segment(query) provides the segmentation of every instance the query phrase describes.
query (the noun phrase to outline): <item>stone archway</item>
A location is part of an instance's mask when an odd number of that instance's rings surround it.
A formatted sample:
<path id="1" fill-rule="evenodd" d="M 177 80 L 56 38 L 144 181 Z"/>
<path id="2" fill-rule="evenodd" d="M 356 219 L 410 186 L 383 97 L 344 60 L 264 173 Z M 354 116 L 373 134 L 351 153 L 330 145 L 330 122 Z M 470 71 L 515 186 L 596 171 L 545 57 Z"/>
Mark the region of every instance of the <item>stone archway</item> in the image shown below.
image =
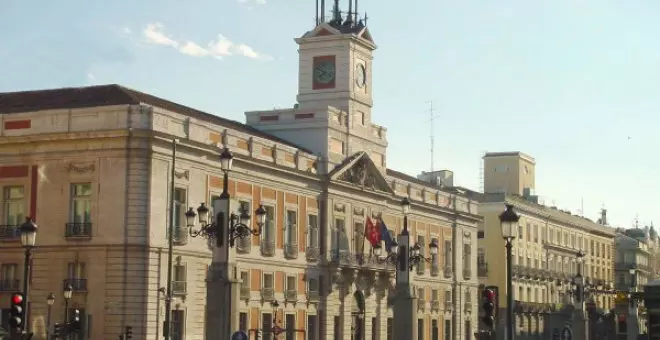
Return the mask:
<path id="1" fill-rule="evenodd" d="M 365 300 L 363 292 L 357 289 L 353 295 L 351 318 L 351 340 L 364 340 L 365 328 Z"/>

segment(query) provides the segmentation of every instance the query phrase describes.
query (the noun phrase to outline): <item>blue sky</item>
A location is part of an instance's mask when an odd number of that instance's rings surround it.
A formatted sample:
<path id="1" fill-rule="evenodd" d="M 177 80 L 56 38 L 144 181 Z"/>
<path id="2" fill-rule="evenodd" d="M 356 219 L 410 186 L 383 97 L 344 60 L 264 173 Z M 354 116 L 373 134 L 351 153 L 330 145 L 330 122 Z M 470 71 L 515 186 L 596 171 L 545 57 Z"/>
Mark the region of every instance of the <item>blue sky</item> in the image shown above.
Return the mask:
<path id="1" fill-rule="evenodd" d="M 660 221 L 658 202 L 660 159 L 657 155 L 660 102 L 660 46 L 656 41 L 660 33 L 660 2 L 653 0 L 618 1 L 614 0 L 418 0 L 408 8 L 405 2 L 361 0 L 359 9 L 369 11 L 369 28 L 379 47 L 374 57 L 374 121 L 389 128 L 388 166 L 413 175 L 430 168 L 428 100 L 435 104 L 436 167 L 454 170 L 457 184 L 479 189 L 481 155 L 486 151 L 523 151 L 537 158 L 537 193 L 548 203 L 577 212 L 584 201 L 584 215 L 595 219 L 603 203 L 608 208 L 611 223 L 630 228 L 637 214 L 641 224 Z M 313 27 L 315 0 L 202 0 L 186 1 L 164 0 L 71 0 L 63 1 L 1 0 L 0 5 L 0 91 L 117 83 L 243 122 L 243 111 L 292 106 L 297 88 L 297 47 L 293 39 Z"/>

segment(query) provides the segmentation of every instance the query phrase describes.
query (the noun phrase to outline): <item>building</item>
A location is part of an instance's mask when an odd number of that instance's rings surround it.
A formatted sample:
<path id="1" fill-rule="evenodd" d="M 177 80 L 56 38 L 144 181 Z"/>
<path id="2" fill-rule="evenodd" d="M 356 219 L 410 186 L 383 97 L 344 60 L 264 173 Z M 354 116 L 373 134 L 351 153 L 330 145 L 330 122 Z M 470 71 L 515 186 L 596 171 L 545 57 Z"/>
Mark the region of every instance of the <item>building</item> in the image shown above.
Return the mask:
<path id="1" fill-rule="evenodd" d="M 83 315 L 82 339 L 115 339 L 129 324 L 138 339 L 161 339 L 168 268 L 168 226 L 172 215 L 174 246 L 172 261 L 172 340 L 197 340 L 210 336 L 216 324 L 229 317 L 250 334 L 268 335 L 274 323 L 287 330 L 285 339 L 387 339 L 395 322 L 392 318 L 393 266 L 373 253 L 363 234 L 367 218 L 381 219 L 395 235 L 402 226 L 401 199 L 406 196 L 413 202 L 408 225 L 426 257 L 429 243 L 437 244 L 440 252 L 416 268 L 413 276 L 419 317 L 418 329 L 425 339 L 469 339 L 477 329 L 477 295 L 476 256 L 478 203 L 461 193 L 429 183 L 388 168 L 386 129 L 372 123 L 371 66 L 375 46 L 366 24 L 352 17 L 342 19 L 337 8 L 331 21 L 320 20 L 317 26 L 299 38 L 300 60 L 298 106 L 288 110 L 247 112 L 245 125 L 117 85 L 0 93 L 0 183 L 4 196 L 0 234 L 1 289 L 10 292 L 22 286 L 23 251 L 17 237 L 17 226 L 29 215 L 39 226 L 31 277 L 29 324 L 39 340 L 44 338 L 49 314 L 52 323 L 64 321 L 63 288 L 71 284 L 74 290 L 68 309 L 79 309 Z M 234 165 L 227 183 L 234 211 L 253 211 L 262 204 L 268 213 L 261 235 L 238 240 L 227 261 L 218 258 L 214 241 L 189 236 L 184 212 L 205 202 L 212 206 L 224 187 L 218 156 L 224 146 L 234 153 Z M 239 295 L 229 311 L 216 295 L 218 278 L 227 275 L 239 282 Z M 214 265 L 224 261 L 232 270 L 218 274 Z M 45 297 L 54 292 L 57 300 L 49 311 Z M 1 294 L 0 307 L 9 307 L 8 294 Z"/>
<path id="2" fill-rule="evenodd" d="M 643 292 L 645 286 L 656 277 L 652 266 L 654 258 L 655 248 L 654 236 L 649 227 L 644 228 L 617 229 L 616 240 L 615 284 L 618 292 Z M 633 297 L 631 305 L 631 297 L 627 294 L 622 294 L 620 299 L 616 303 L 615 311 L 617 315 L 617 330 L 619 334 L 625 335 L 629 332 L 640 334 L 646 333 L 646 313 L 642 301 L 637 301 Z M 631 306 L 635 306 L 635 311 L 631 314 Z"/>
<path id="3" fill-rule="evenodd" d="M 554 330 L 549 316 L 562 309 L 562 304 L 569 302 L 572 291 L 571 283 L 578 270 L 578 251 L 585 253 L 582 273 L 592 292 L 590 300 L 602 316 L 614 306 L 611 292 L 614 282 L 614 229 L 559 209 L 540 204 L 537 196 L 533 194 L 535 183 L 535 159 L 518 151 L 517 152 L 487 153 L 484 157 L 484 181 L 485 193 L 471 193 L 480 203 L 479 213 L 485 218 L 479 231 L 478 252 L 478 265 L 481 284 L 501 287 L 499 303 L 500 311 L 500 321 L 504 322 L 506 303 L 506 262 L 505 243 L 498 217 L 504 208 L 504 204 L 513 204 L 520 217 L 518 232 L 513 244 L 513 291 L 515 302 L 515 331 L 520 339 L 549 338 Z"/>

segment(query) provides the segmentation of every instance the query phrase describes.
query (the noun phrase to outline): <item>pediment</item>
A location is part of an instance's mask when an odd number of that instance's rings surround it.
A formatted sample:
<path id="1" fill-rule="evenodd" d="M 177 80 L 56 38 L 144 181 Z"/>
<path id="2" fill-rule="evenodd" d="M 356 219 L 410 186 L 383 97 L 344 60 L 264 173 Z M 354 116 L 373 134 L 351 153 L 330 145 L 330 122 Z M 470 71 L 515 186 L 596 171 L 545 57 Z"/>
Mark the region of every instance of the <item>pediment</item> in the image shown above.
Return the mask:
<path id="1" fill-rule="evenodd" d="M 393 194 L 393 192 L 384 176 L 367 154 L 364 152 L 359 152 L 348 158 L 341 164 L 336 167 L 330 174 L 330 181 L 341 182 L 357 186 L 363 189 L 366 189 Z"/>
<path id="2" fill-rule="evenodd" d="M 365 27 L 360 33 L 358 36 L 361 38 L 366 40 L 373 44 L 375 44 L 371 35 L 368 29 L 368 28 Z"/>
<path id="3" fill-rule="evenodd" d="M 303 37 L 303 38 L 307 38 L 323 36 L 339 35 L 341 32 L 330 25 L 330 24 L 326 23 L 322 23 L 315 28 L 311 31 L 307 32 Z"/>

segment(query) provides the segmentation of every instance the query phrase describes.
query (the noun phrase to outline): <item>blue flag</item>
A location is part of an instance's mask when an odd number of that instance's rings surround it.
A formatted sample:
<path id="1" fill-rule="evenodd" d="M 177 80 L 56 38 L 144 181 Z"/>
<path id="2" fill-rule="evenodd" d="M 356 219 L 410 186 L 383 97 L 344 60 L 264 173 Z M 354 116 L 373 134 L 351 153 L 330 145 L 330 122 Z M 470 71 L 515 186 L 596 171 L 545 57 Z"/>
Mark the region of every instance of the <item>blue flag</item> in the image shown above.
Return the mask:
<path id="1" fill-rule="evenodd" d="M 380 236 L 381 240 L 385 242 L 386 251 L 389 253 L 394 242 L 386 225 L 383 220 L 379 218 L 378 220 L 380 228 Z"/>

